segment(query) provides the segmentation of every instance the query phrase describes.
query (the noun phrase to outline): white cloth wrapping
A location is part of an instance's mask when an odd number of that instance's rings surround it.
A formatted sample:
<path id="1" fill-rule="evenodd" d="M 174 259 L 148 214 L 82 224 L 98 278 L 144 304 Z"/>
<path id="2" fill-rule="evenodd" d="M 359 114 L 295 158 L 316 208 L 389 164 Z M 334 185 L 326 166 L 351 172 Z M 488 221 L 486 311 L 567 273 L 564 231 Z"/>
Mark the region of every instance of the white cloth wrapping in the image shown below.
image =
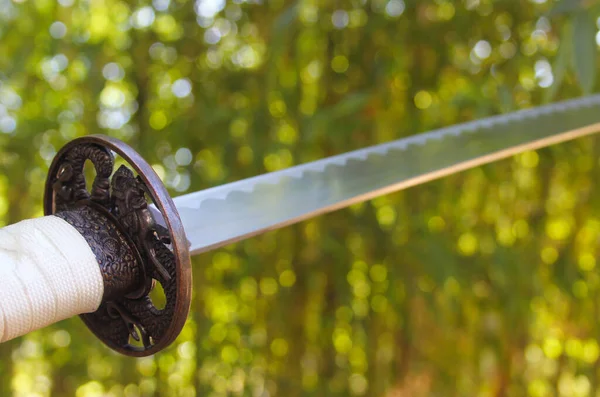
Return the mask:
<path id="1" fill-rule="evenodd" d="M 23 221 L 0 229 L 0 343 L 28 333 L 72 316 L 97 310 L 101 302 L 103 294 L 103 280 L 96 258 L 81 234 L 63 219 L 53 216 L 47 216 Z"/>

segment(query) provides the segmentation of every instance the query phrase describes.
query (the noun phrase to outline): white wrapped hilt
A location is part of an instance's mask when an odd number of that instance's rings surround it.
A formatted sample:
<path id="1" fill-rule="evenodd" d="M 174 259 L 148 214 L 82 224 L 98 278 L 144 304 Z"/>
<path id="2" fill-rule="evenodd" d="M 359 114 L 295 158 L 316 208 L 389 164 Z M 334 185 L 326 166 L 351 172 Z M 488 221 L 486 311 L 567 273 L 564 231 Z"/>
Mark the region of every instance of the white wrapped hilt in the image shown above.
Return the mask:
<path id="1" fill-rule="evenodd" d="M 104 290 L 103 279 L 95 256 L 82 235 L 72 226 L 64 220 L 55 216 L 47 216 L 23 221 L 0 229 L 0 343 L 73 316 L 96 311 L 102 300 Z"/>

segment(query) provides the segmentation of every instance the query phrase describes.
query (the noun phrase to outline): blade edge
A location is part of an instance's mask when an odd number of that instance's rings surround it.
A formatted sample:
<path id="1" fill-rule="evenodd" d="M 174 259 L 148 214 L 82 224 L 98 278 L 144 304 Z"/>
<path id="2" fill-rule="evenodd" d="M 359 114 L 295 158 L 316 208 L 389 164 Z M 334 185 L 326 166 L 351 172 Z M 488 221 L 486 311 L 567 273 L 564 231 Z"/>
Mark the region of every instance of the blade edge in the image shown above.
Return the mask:
<path id="1" fill-rule="evenodd" d="M 175 198 L 175 203 L 182 216 L 190 240 L 192 254 L 197 254 L 245 239 L 265 232 L 283 227 L 389 193 L 400 190 L 508 157 L 529 150 L 533 150 L 600 132 L 600 117 L 590 111 L 600 106 L 600 96 L 592 96 L 537 108 L 523 110 L 509 114 L 464 123 L 339 155 L 268 174 L 258 176 Z M 370 190 L 287 218 L 285 214 L 266 225 L 258 222 L 256 226 L 225 233 L 221 236 L 213 239 L 198 239 L 198 225 L 202 223 L 202 214 L 214 222 L 219 220 L 219 216 L 215 217 L 210 213 L 211 207 L 202 211 L 200 207 L 210 201 L 219 201 L 232 211 L 237 212 L 242 219 L 251 219 L 256 216 L 251 207 L 243 208 L 243 201 L 237 205 L 234 201 L 228 203 L 230 196 L 238 194 L 257 195 L 256 190 L 267 185 L 284 185 L 285 178 L 310 179 L 307 174 L 311 172 L 325 173 L 328 166 L 333 164 L 343 168 L 353 161 L 368 163 L 370 155 L 393 156 L 392 151 L 407 151 L 415 145 L 425 148 L 433 142 L 454 137 L 457 142 L 466 135 L 472 133 L 482 135 L 502 132 L 502 127 L 509 129 L 524 128 L 528 122 L 548 122 L 553 121 L 559 124 L 564 121 L 558 116 L 571 110 L 583 110 L 589 110 L 582 118 L 594 116 L 593 121 L 571 122 L 578 125 L 534 139 L 493 150 L 474 158 L 466 158 L 469 152 L 464 150 L 465 158 L 450 165 L 419 173 L 380 188 Z M 205 227 L 203 233 L 211 233 L 211 227 Z M 232 223 L 224 214 L 222 220 Z M 285 193 L 277 192 L 280 196 L 286 198 Z M 262 210 L 273 209 L 263 205 Z M 520 137 L 510 135 L 514 140 Z"/>

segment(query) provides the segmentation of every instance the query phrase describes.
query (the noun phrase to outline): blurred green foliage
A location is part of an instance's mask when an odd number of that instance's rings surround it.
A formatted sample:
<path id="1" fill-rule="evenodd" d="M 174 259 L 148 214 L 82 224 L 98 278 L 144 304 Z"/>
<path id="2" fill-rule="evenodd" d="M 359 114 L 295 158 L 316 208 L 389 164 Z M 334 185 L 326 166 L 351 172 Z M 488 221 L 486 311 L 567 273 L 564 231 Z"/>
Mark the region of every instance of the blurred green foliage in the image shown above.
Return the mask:
<path id="1" fill-rule="evenodd" d="M 194 298 L 191 317 L 174 346 L 152 358 L 133 359 L 114 354 L 98 342 L 77 318 L 71 319 L 0 346 L 0 396 L 365 396 L 589 396 L 600 391 L 600 277 L 597 261 L 600 232 L 600 139 L 591 137 L 515 157 L 345 209 L 194 258 Z M 86 0 L 0 0 L 0 219 L 4 225 L 41 214 L 43 179 L 55 151 L 70 139 L 90 133 L 104 133 L 128 141 L 151 163 L 175 195 L 192 191 L 439 127 L 595 91 L 599 10 L 596 1 L 390 0 Z"/>

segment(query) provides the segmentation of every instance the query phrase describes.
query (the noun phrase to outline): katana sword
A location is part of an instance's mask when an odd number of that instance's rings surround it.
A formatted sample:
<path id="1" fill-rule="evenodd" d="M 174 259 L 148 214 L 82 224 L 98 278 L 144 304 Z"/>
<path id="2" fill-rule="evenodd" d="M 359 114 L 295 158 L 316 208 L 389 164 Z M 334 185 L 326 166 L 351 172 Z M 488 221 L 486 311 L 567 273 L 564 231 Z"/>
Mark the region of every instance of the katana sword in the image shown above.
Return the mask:
<path id="1" fill-rule="evenodd" d="M 469 122 L 373 146 L 193 193 L 171 199 L 156 172 L 131 148 L 114 138 L 98 135 L 82 137 L 67 143 L 56 155 L 49 169 L 45 187 L 44 217 L 20 222 L 0 230 L 0 343 L 72 316 L 79 315 L 94 334 L 114 350 L 133 356 L 146 356 L 157 352 L 169 345 L 181 331 L 189 311 L 192 286 L 190 256 L 354 204 L 517 154 L 600 132 L 600 94 Z M 167 296 L 164 308 L 156 308 L 148 295 L 159 282 Z M 88 191 L 83 169 L 87 160 L 93 163 L 96 175 Z M 115 156 L 119 156 L 127 163 L 114 170 Z"/>

